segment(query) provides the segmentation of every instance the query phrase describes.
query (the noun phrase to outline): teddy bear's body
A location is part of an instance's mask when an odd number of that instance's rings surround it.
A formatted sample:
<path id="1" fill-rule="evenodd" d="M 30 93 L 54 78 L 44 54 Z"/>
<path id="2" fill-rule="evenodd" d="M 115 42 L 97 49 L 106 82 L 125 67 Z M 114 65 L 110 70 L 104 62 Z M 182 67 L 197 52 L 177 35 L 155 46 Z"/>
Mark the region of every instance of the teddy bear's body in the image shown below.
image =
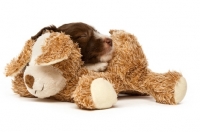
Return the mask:
<path id="1" fill-rule="evenodd" d="M 80 89 L 77 93 L 78 93 L 77 97 L 81 97 L 81 92 L 85 89 L 91 89 L 90 85 L 95 79 L 99 78 L 103 78 L 107 80 L 112 84 L 117 94 L 122 93 L 134 93 L 136 92 L 142 94 L 148 94 L 154 97 L 157 102 L 167 104 L 176 104 L 180 102 L 183 98 L 185 96 L 187 84 L 186 86 L 186 81 L 180 73 L 176 72 L 158 73 L 153 72 L 147 67 L 148 65 L 147 60 L 135 36 L 126 32 L 119 30 L 115 31 L 111 31 L 111 35 L 115 48 L 113 59 L 109 63 L 108 69 L 103 73 L 99 73 L 93 76 L 89 75 L 84 75 L 81 80 L 83 82 L 78 85 L 77 89 L 80 88 Z M 88 88 L 83 89 L 82 86 L 83 84 L 87 84 Z M 88 108 L 90 106 L 83 106 L 79 105 L 84 108 L 84 107 Z M 81 99 L 75 102 L 79 104 Z M 102 83 L 100 81 L 97 85 Z M 76 90 L 75 93 L 76 94 Z"/>
<path id="2" fill-rule="evenodd" d="M 66 101 L 75 102 L 80 108 L 89 109 L 99 109 L 110 108 L 116 103 L 118 94 L 121 93 L 129 93 L 127 94 L 135 93 L 143 95 L 147 94 L 153 96 L 157 102 L 168 104 L 177 104 L 184 98 L 187 86 L 184 78 L 179 72 L 155 73 L 148 69 L 148 62 L 135 36 L 122 30 L 111 30 L 111 35 L 115 49 L 113 58 L 109 63 L 107 70 L 104 72 L 97 72 L 89 71 L 82 67 L 83 63 L 81 60 L 80 48 L 70 40 L 70 37 L 61 33 L 53 33 L 41 36 L 41 41 L 34 42 L 29 40 L 19 57 L 11 62 L 6 69 L 6 76 L 14 75 L 13 86 L 13 91 L 23 96 L 33 96 L 42 98 L 49 97 L 62 101 Z M 22 63 L 18 68 L 14 67 L 18 62 Z M 21 61 L 24 55 L 25 60 Z M 29 54 L 22 54 L 27 53 Z"/>

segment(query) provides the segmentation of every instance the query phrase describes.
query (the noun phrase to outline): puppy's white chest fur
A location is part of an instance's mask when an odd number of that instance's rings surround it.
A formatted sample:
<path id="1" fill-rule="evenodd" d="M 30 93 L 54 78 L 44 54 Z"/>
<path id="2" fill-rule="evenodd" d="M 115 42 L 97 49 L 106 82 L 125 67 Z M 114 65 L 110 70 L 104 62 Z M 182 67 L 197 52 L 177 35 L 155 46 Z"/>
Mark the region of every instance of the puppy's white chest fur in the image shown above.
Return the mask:
<path id="1" fill-rule="evenodd" d="M 105 71 L 108 65 L 108 63 L 106 62 L 97 62 L 99 63 L 91 64 L 85 64 L 87 65 L 83 66 L 89 70 L 96 71 L 98 72 Z"/>

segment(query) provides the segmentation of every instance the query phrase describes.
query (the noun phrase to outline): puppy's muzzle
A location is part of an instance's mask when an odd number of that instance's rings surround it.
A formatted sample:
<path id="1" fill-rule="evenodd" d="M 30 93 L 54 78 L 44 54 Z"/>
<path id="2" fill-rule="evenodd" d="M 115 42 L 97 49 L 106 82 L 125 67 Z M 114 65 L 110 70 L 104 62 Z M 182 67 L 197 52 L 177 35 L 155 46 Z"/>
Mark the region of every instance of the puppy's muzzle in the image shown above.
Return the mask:
<path id="1" fill-rule="evenodd" d="M 106 43 L 110 46 L 112 47 L 112 39 L 108 38 L 105 38 L 104 41 Z"/>

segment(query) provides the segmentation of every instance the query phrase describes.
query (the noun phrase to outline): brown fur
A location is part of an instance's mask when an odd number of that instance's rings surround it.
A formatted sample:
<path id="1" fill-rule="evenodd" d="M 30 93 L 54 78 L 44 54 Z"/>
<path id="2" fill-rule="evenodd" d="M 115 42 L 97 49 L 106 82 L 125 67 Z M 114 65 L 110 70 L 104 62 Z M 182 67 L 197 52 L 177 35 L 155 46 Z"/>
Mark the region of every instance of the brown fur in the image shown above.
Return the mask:
<path id="1" fill-rule="evenodd" d="M 33 85 L 35 80 L 33 76 L 29 75 L 26 75 L 25 78 L 25 82 L 29 88 L 32 88 Z"/>
<path id="2" fill-rule="evenodd" d="M 23 69 L 27 64 L 30 60 L 31 55 L 32 51 L 32 47 L 35 41 L 31 40 L 28 40 L 25 45 L 23 49 L 22 50 L 22 51 L 18 57 L 11 60 L 10 64 L 6 66 L 5 72 L 6 76 L 13 76 L 17 74 L 18 73 L 23 70 Z"/>
<path id="3" fill-rule="evenodd" d="M 51 97 L 52 98 L 62 101 L 68 101 L 75 102 L 80 108 L 87 109 L 97 109 L 94 102 L 92 97 L 90 88 L 93 81 L 98 78 L 103 78 L 112 84 L 116 94 L 123 93 L 131 93 L 148 94 L 155 98 L 156 102 L 167 104 L 176 104 L 174 97 L 174 89 L 177 83 L 182 76 L 181 74 L 175 71 L 173 72 L 170 71 L 166 73 L 156 73 L 151 71 L 148 67 L 148 63 L 146 58 L 140 45 L 135 36 L 122 30 L 112 30 L 111 35 L 116 49 L 114 52 L 114 57 L 110 62 L 108 68 L 105 72 L 93 72 L 81 67 L 82 63 L 81 58 L 80 49 L 69 40 L 64 34 L 60 34 L 58 38 L 51 37 L 48 41 L 51 42 L 44 49 L 44 54 L 49 53 L 51 49 L 51 45 L 54 40 L 63 40 L 54 43 L 59 43 L 58 47 L 63 49 L 70 53 L 65 56 L 59 56 L 60 54 L 58 49 L 50 53 L 57 54 L 52 56 L 46 55 L 42 55 L 39 60 L 48 60 L 52 61 L 59 60 L 65 58 L 52 66 L 62 71 L 63 75 L 66 79 L 67 84 L 65 88 L 57 94 Z M 27 91 L 25 86 L 23 83 L 23 72 L 14 77 L 13 88 L 14 91 L 22 96 L 31 96 Z M 38 61 L 38 64 L 43 63 L 43 61 Z M 63 46 L 67 44 L 72 46 Z M 70 47 L 71 50 L 66 50 Z M 23 49 L 27 51 L 27 48 Z M 12 68 L 9 70 L 13 71 Z M 187 86 L 184 86 L 183 89 Z M 59 54 L 55 53 L 58 52 Z M 13 66 L 14 64 L 10 65 Z"/>
<path id="4" fill-rule="evenodd" d="M 38 32 L 35 36 L 32 36 L 32 39 L 35 40 L 40 36 L 47 30 L 57 32 L 62 32 L 68 35 L 70 35 L 70 37 L 74 43 L 78 43 L 79 47 L 81 48 L 82 60 L 87 64 L 93 64 L 99 62 L 100 62 L 100 57 L 105 54 L 105 49 L 106 51 L 105 45 L 112 46 L 112 40 L 109 38 L 96 38 L 94 32 L 99 32 L 91 26 L 87 24 L 79 22 L 76 23 L 73 23 L 65 24 L 57 28 L 55 27 L 57 26 L 52 25 L 48 27 L 45 27 Z"/>

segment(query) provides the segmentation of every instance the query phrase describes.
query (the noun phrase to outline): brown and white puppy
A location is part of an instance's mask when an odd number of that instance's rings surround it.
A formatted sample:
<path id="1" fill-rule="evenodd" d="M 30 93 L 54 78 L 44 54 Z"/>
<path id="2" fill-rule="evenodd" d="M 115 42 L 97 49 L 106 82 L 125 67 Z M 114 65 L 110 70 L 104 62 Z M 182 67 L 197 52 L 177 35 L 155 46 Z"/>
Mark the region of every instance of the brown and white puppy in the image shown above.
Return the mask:
<path id="1" fill-rule="evenodd" d="M 108 61 L 112 59 L 112 54 L 113 50 L 112 39 L 108 36 L 104 35 L 100 33 L 93 27 L 87 24 L 79 22 L 75 23 L 73 23 L 65 24 L 57 28 L 56 26 L 52 25 L 48 27 L 45 27 L 39 31 L 36 35 L 31 38 L 35 40 L 42 35 L 44 31 L 49 30 L 51 30 L 55 32 L 62 32 L 70 36 L 73 42 L 77 42 L 79 46 L 81 49 L 82 59 L 84 62 L 87 69 L 95 71 L 103 71 L 107 68 L 108 62 Z"/>

